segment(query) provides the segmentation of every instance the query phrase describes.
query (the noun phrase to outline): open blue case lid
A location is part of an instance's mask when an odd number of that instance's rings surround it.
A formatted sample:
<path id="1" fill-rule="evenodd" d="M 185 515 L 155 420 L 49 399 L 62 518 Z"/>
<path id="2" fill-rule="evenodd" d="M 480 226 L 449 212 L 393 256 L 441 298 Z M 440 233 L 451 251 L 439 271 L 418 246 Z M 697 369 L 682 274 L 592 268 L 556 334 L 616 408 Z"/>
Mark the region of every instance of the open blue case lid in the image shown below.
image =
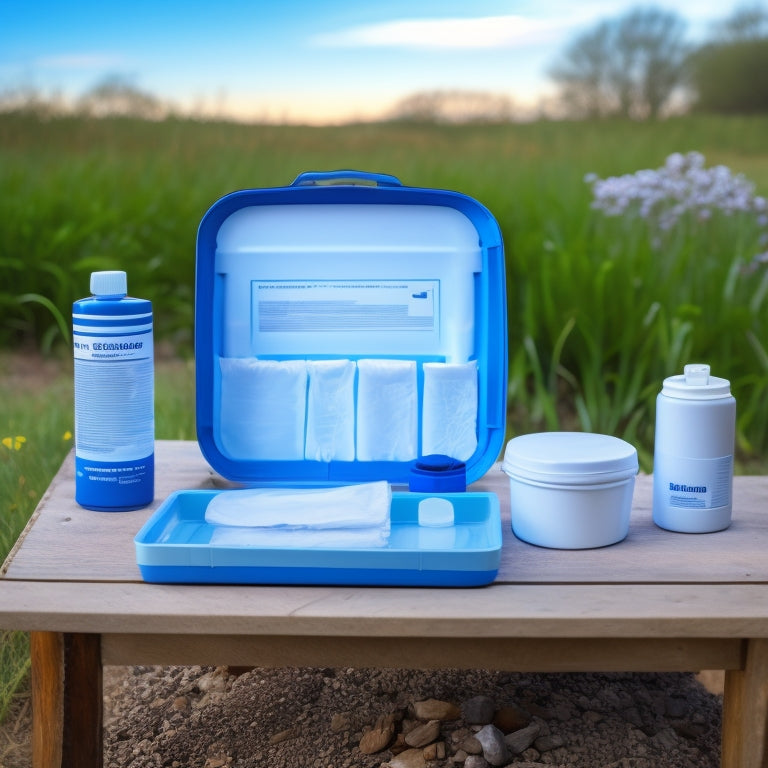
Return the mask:
<path id="1" fill-rule="evenodd" d="M 504 442 L 507 378 L 507 332 L 504 254 L 501 233 L 491 213 L 477 201 L 456 192 L 403 186 L 396 177 L 353 171 L 301 174 L 290 186 L 236 191 L 218 200 L 202 218 L 197 239 L 195 314 L 196 410 L 198 440 L 205 458 L 223 477 L 248 484 L 319 485 L 385 480 L 407 486 L 413 462 L 426 454 L 445 454 L 465 463 L 468 484 L 482 477 L 497 458 Z"/>

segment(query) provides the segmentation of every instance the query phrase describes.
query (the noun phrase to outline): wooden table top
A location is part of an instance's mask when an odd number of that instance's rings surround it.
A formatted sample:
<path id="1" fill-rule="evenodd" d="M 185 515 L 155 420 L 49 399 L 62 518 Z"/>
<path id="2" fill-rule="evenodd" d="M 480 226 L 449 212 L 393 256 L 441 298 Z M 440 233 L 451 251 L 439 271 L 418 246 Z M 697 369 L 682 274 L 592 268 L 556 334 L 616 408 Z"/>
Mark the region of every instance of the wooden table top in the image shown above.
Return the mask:
<path id="1" fill-rule="evenodd" d="M 734 523 L 724 532 L 697 535 L 670 533 L 655 526 L 651 518 L 652 478 L 642 475 L 637 478 L 629 535 L 622 543 L 600 549 L 564 551 L 539 548 L 518 540 L 511 531 L 507 478 L 496 465 L 472 490 L 494 491 L 500 498 L 503 533 L 502 562 L 496 582 L 488 587 L 465 589 L 361 587 L 199 586 L 144 584 L 136 563 L 133 537 L 153 511 L 173 490 L 225 487 L 229 485 L 211 470 L 195 442 L 158 441 L 156 447 L 156 500 L 152 506 L 135 512 L 103 513 L 84 510 L 74 502 L 73 458 L 67 458 L 0 573 L 0 627 L 110 632 L 174 632 L 323 634 L 393 634 L 457 633 L 466 636 L 543 636 L 710 637 L 768 636 L 768 476 L 736 477 L 734 485 Z"/>

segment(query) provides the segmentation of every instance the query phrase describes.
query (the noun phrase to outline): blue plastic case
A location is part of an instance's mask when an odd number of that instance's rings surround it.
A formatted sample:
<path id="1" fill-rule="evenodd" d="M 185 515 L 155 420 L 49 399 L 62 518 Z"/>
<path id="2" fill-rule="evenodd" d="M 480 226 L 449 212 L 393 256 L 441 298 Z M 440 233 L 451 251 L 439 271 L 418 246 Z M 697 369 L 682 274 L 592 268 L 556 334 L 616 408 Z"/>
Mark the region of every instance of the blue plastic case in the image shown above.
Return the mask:
<path id="1" fill-rule="evenodd" d="M 289 187 L 238 191 L 219 199 L 204 216 L 198 231 L 195 306 L 196 403 L 198 441 L 205 458 L 222 477 L 247 485 L 318 487 L 385 480 L 394 486 L 408 486 L 411 470 L 422 457 L 440 455 L 462 466 L 461 487 L 480 479 L 498 457 L 504 441 L 507 377 L 507 329 L 503 244 L 497 222 L 483 205 L 456 192 L 404 187 L 395 177 L 351 171 L 301 174 Z M 270 548 L 219 544 L 204 516 L 213 492 L 188 490 L 175 492 L 155 512 L 135 538 L 137 562 L 145 581 L 180 583 L 256 583 L 463 586 L 484 585 L 494 580 L 500 561 L 501 529 L 498 498 L 490 493 L 393 493 L 389 543 L 376 549 Z M 455 524 L 442 529 L 419 526 L 418 502 L 428 495 L 446 497 L 453 503 Z"/>
<path id="2" fill-rule="evenodd" d="M 425 528 L 418 525 L 418 504 L 430 494 L 393 492 L 391 512 L 391 533 L 387 547 L 354 549 L 258 548 L 246 546 L 218 545 L 211 543 L 213 527 L 205 522 L 205 507 L 217 491 L 178 491 L 171 495 L 141 529 L 135 540 L 138 566 L 145 581 L 167 583 L 274 584 L 335 584 L 461 587 L 480 586 L 492 582 L 498 572 L 502 539 L 498 497 L 494 493 L 443 494 L 454 506 L 455 524 L 446 528 Z"/>
<path id="3" fill-rule="evenodd" d="M 404 187 L 396 177 L 352 171 L 302 174 L 288 187 L 236 191 L 218 200 L 203 217 L 198 231 L 195 305 L 196 411 L 198 440 L 205 458 L 220 475 L 245 484 L 311 486 L 383 480 L 407 486 L 413 461 L 427 454 L 446 454 L 465 462 L 467 484 L 479 479 L 497 459 L 504 441 L 507 376 L 507 333 L 504 255 L 500 229 L 487 208 L 458 192 Z M 450 399 L 463 389 L 468 393 L 452 405 Z"/>

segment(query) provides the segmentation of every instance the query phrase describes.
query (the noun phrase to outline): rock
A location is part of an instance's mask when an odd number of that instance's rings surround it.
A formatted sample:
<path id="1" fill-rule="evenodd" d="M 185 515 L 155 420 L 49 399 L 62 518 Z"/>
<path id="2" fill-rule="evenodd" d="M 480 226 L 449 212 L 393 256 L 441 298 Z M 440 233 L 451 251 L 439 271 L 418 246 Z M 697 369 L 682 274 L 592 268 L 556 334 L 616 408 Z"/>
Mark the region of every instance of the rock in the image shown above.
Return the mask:
<path id="1" fill-rule="evenodd" d="M 388 715 L 383 715 L 378 718 L 375 726 L 363 735 L 359 743 L 359 750 L 365 754 L 374 754 L 387 748 L 393 739 L 395 732 L 395 717 L 392 713 Z"/>
<path id="2" fill-rule="evenodd" d="M 505 736 L 505 742 L 513 754 L 520 754 L 530 747 L 539 735 L 541 730 L 537 723 L 532 723 L 524 728 Z"/>
<path id="3" fill-rule="evenodd" d="M 405 751 L 410 748 L 405 741 L 405 734 L 401 732 L 398 732 L 393 743 L 389 747 L 390 752 L 394 755 L 400 754 L 401 752 Z"/>
<path id="4" fill-rule="evenodd" d="M 512 755 L 509 747 L 505 741 L 505 736 L 500 730 L 491 724 L 487 724 L 477 733 L 476 737 L 482 746 L 483 756 L 488 763 L 493 766 L 502 766 L 507 764 L 510 760 Z"/>
<path id="5" fill-rule="evenodd" d="M 189 702 L 186 696 L 178 696 L 173 700 L 172 705 L 172 709 L 178 711 L 182 711 L 188 708 Z"/>
<path id="6" fill-rule="evenodd" d="M 689 740 L 695 740 L 702 736 L 707 732 L 707 728 L 702 724 L 689 722 L 684 720 L 682 721 L 677 721 L 672 723 L 672 727 L 677 734 Z"/>
<path id="7" fill-rule="evenodd" d="M 203 693 L 218 692 L 222 692 L 226 689 L 228 676 L 227 667 L 220 667 L 203 675 L 197 681 L 197 687 Z"/>
<path id="8" fill-rule="evenodd" d="M 339 733 L 351 729 L 351 721 L 349 713 L 343 712 L 345 713 L 335 713 L 331 720 L 330 728 L 333 733 Z"/>
<path id="9" fill-rule="evenodd" d="M 652 739 L 652 741 L 665 750 L 671 750 L 679 746 L 678 738 L 675 732 L 671 727 L 667 727 L 656 734 Z"/>
<path id="10" fill-rule="evenodd" d="M 409 749 L 394 757 L 388 762 L 382 764 L 379 768 L 426 768 L 426 762 L 423 755 L 423 750 L 419 749 Z"/>
<path id="11" fill-rule="evenodd" d="M 507 734 L 523 728 L 530 724 L 531 720 L 531 716 L 526 711 L 519 707 L 512 705 L 507 705 L 497 710 L 492 723 L 504 733 Z"/>
<path id="12" fill-rule="evenodd" d="M 415 717 L 420 720 L 438 720 L 442 721 L 458 719 L 461 715 L 460 709 L 453 703 L 432 698 L 426 700 L 414 702 L 412 707 Z"/>
<path id="13" fill-rule="evenodd" d="M 423 750 L 423 754 L 424 758 L 427 762 L 437 760 L 443 760 L 446 756 L 446 747 L 444 742 L 440 741 L 437 741 L 426 746 Z"/>
<path id="14" fill-rule="evenodd" d="M 541 753 L 547 752 L 560 747 L 564 746 L 565 742 L 561 736 L 557 735 L 544 735 L 546 736 L 541 736 L 535 739 L 534 744 L 535 749 Z"/>
<path id="15" fill-rule="evenodd" d="M 482 756 L 471 755 L 464 761 L 464 768 L 488 768 L 489 764 Z"/>
<path id="16" fill-rule="evenodd" d="M 405 735 L 405 743 L 412 747 L 423 747 L 437 740 L 440 734 L 440 720 L 430 720 L 429 722 L 419 725 Z"/>
<path id="17" fill-rule="evenodd" d="M 461 703 L 461 715 L 468 724 L 485 725 L 492 723 L 495 715 L 496 709 L 494 700 L 488 696 L 480 695 L 469 699 Z"/>
<path id="18" fill-rule="evenodd" d="M 274 734 L 270 737 L 269 742 L 272 745 L 274 745 L 290 739 L 294 737 L 295 733 L 294 729 L 290 728 L 279 732 Z"/>
<path id="19" fill-rule="evenodd" d="M 482 745 L 476 736 L 472 735 L 465 738 L 461 743 L 461 748 L 468 754 L 482 754 Z"/>

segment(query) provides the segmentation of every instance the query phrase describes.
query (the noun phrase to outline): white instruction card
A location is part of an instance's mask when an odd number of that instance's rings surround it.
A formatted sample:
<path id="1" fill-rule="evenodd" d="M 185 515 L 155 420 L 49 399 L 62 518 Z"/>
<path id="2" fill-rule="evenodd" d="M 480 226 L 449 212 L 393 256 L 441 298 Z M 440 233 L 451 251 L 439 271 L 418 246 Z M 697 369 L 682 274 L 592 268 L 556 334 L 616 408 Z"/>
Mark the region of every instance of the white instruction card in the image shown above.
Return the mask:
<path id="1" fill-rule="evenodd" d="M 437 332 L 438 319 L 439 280 L 387 280 L 365 279 L 358 280 L 262 280 L 253 282 L 254 327 L 261 333 L 320 332 L 387 332 L 400 331 Z"/>

